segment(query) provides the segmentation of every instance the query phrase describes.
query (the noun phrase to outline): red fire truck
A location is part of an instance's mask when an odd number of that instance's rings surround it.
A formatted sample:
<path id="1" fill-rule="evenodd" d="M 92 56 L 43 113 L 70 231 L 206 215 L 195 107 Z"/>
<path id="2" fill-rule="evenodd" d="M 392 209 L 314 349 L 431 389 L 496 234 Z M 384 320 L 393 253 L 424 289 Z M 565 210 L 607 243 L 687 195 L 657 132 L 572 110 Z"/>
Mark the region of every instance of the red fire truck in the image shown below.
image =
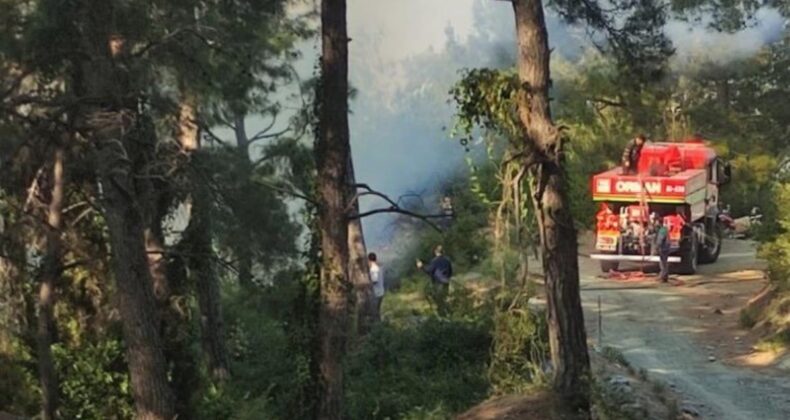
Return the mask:
<path id="1" fill-rule="evenodd" d="M 658 262 L 659 258 L 653 245 L 659 217 L 668 228 L 672 252 L 669 260 L 672 271 L 684 274 L 696 273 L 698 263 L 711 263 L 717 261 L 722 245 L 721 211 L 719 207 L 719 189 L 730 180 L 730 165 L 724 161 L 700 137 L 688 141 L 647 143 L 643 146 L 635 174 L 626 174 L 621 166 L 593 176 L 591 185 L 593 200 L 601 204 L 596 217 L 595 253 L 590 256 L 600 261 L 602 270 L 606 272 L 618 269 L 620 262 Z"/>

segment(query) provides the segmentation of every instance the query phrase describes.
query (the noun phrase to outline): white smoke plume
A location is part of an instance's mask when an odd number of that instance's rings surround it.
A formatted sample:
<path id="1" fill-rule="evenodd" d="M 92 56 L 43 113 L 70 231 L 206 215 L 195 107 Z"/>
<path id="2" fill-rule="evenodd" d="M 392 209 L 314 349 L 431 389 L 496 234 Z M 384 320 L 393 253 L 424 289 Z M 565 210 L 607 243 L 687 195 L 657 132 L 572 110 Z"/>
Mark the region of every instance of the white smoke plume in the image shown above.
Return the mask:
<path id="1" fill-rule="evenodd" d="M 515 58 L 514 18 L 511 5 L 507 1 L 472 0 L 348 0 L 348 19 L 350 42 L 350 80 L 357 93 L 351 104 L 351 137 L 357 179 L 395 198 L 405 193 L 429 190 L 442 180 L 465 167 L 463 148 L 448 137 L 452 125 L 453 105 L 448 103 L 448 90 L 459 77 L 462 68 L 511 66 Z M 681 68 L 691 60 L 721 62 L 745 57 L 778 37 L 785 23 L 776 11 L 762 10 L 757 14 L 757 25 L 734 34 L 714 33 L 702 24 L 672 21 L 664 29 L 678 50 L 673 63 Z M 550 43 L 556 53 L 572 61 L 590 47 L 583 30 L 566 26 L 550 12 L 547 16 Z M 374 249 L 391 241 L 387 227 L 394 218 L 386 215 L 375 215 L 363 221 L 368 244 Z M 296 67 L 304 79 L 313 76 L 318 49 L 318 40 L 304 43 L 303 58 Z M 361 203 L 364 211 L 378 206 L 381 202 L 367 200 Z M 265 123 L 250 118 L 250 130 Z"/>

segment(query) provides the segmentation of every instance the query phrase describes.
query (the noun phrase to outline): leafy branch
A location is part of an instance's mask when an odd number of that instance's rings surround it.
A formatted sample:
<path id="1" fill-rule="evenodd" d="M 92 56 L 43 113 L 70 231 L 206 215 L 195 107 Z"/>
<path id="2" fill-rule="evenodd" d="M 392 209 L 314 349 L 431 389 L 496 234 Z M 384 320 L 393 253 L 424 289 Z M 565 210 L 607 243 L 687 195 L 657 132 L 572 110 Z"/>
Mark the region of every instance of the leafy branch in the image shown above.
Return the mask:
<path id="1" fill-rule="evenodd" d="M 390 206 L 388 207 L 375 209 L 350 215 L 348 219 L 359 219 L 376 214 L 389 213 L 395 213 L 404 215 L 421 220 L 439 232 L 443 230 L 431 220 L 434 219 L 445 219 L 453 216 L 450 214 L 421 214 L 402 208 L 399 203 L 403 197 L 400 197 L 397 202 L 385 194 L 375 190 L 366 184 L 353 184 L 354 188 L 364 190 L 356 193 L 347 206 L 347 212 L 350 212 L 354 205 L 360 197 L 367 196 L 375 196 L 380 198 L 387 202 Z"/>

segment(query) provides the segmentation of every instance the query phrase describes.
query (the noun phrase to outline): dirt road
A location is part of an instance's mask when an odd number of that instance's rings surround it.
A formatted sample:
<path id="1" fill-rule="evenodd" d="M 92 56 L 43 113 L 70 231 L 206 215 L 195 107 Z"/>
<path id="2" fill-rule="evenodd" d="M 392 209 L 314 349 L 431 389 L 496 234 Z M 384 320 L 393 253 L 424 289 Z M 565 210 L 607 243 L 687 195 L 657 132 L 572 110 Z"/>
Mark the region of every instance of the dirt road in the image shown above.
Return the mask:
<path id="1" fill-rule="evenodd" d="M 790 375 L 775 369 L 756 369 L 727 363 L 726 359 L 734 353 L 751 351 L 743 346 L 741 336 L 749 333 L 738 330 L 735 320 L 740 305 L 764 283 L 758 271 L 747 271 L 761 268 L 761 263 L 755 259 L 754 245 L 746 241 L 726 240 L 719 263 L 700 267 L 699 275 L 679 277 L 674 285 L 659 284 L 652 278 L 625 281 L 601 278 L 598 263 L 580 256 L 582 276 L 582 295 L 589 335 L 594 343 L 601 337 L 601 344 L 619 349 L 633 366 L 647 370 L 650 376 L 668 383 L 696 409 L 702 418 L 744 420 L 775 420 L 790 419 Z M 599 298 L 602 329 L 598 330 Z"/>

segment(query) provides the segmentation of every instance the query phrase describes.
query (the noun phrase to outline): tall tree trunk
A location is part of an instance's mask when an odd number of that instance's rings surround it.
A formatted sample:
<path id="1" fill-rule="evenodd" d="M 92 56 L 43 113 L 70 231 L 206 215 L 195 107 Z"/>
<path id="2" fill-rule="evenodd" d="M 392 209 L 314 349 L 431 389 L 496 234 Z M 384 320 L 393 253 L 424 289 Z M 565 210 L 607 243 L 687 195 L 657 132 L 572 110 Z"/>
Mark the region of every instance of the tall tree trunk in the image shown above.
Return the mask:
<path id="1" fill-rule="evenodd" d="M 134 136 L 146 136 L 140 130 L 136 89 L 126 68 L 121 65 L 128 57 L 128 49 L 111 49 L 114 32 L 112 26 L 115 20 L 112 1 L 100 8 L 80 2 L 84 35 L 80 42 L 86 57 L 76 64 L 79 71 L 76 86 L 78 95 L 97 99 L 79 109 L 78 123 L 89 131 L 98 150 L 97 173 L 102 195 L 103 211 L 112 250 L 111 264 L 116 284 L 115 301 L 121 317 L 133 395 L 138 419 L 169 420 L 175 416 L 175 401 L 168 382 L 166 361 L 159 329 L 160 323 L 146 252 L 144 233 L 146 226 L 143 212 L 135 186 L 135 174 L 132 160 L 140 154 L 140 139 Z"/>
<path id="2" fill-rule="evenodd" d="M 200 321 L 203 350 L 208 360 L 210 373 L 215 380 L 222 381 L 230 377 L 229 359 L 225 342 L 225 328 L 222 313 L 219 281 L 215 268 L 211 231 L 211 195 L 209 186 L 199 175 L 206 169 L 200 166 L 203 160 L 200 148 L 200 133 L 196 123 L 197 113 L 193 97 L 186 95 L 180 106 L 178 138 L 183 151 L 191 155 L 191 175 L 195 191 L 192 197 L 192 211 L 185 239 L 188 243 L 189 254 L 188 261 L 189 267 L 195 281 L 200 313 Z"/>
<path id="3" fill-rule="evenodd" d="M 164 237 L 161 224 L 162 220 L 155 216 L 145 218 L 148 219 L 144 233 L 145 247 L 149 270 L 152 280 L 154 295 L 158 304 L 162 307 L 167 306 L 172 293 L 171 287 L 168 281 L 167 274 L 166 258 L 164 244 Z"/>
<path id="4" fill-rule="evenodd" d="M 729 110 L 730 106 L 730 86 L 728 78 L 726 75 L 720 79 L 715 81 L 717 93 L 717 98 L 720 105 L 723 110 Z"/>
<path id="5" fill-rule="evenodd" d="M 518 44 L 518 72 L 522 87 L 519 97 L 519 116 L 525 131 L 526 163 L 533 174 L 532 191 L 541 237 L 543 270 L 545 277 L 551 357 L 554 369 L 553 386 L 571 406 L 585 411 L 589 409 L 588 395 L 590 371 L 583 314 L 580 298 L 577 238 L 568 198 L 566 175 L 563 165 L 562 138 L 551 118 L 549 92 L 550 78 L 549 67 L 550 53 L 542 0 L 513 0 Z"/>
<path id="6" fill-rule="evenodd" d="M 162 342 L 159 333 L 159 318 L 156 306 L 144 243 L 144 221 L 134 193 L 131 170 L 125 156 L 128 155 L 122 136 L 100 136 L 96 141 L 100 144 L 99 179 L 103 192 L 104 214 L 109 233 L 112 252 L 111 264 L 115 276 L 117 291 L 116 299 L 124 329 L 127 357 L 138 419 L 168 420 L 174 417 L 174 399 L 167 380 L 167 372 Z"/>
<path id="7" fill-rule="evenodd" d="M 143 176 L 135 176 L 134 188 L 137 193 L 144 221 L 144 233 L 146 257 L 159 317 L 159 332 L 162 339 L 163 351 L 167 365 L 172 367 L 171 373 L 172 387 L 174 391 L 176 410 L 181 416 L 188 417 L 191 412 L 190 408 L 194 386 L 188 386 L 198 383 L 198 367 L 191 349 L 191 340 L 188 315 L 177 304 L 178 298 L 189 294 L 186 281 L 178 270 L 170 265 L 179 263 L 166 253 L 163 225 L 173 198 L 173 192 L 170 184 L 156 177 L 161 172 L 154 172 L 157 165 L 152 165 L 157 159 L 157 134 L 152 121 L 147 115 L 141 115 L 136 123 L 134 148 L 130 155 L 133 173 Z"/>
<path id="8" fill-rule="evenodd" d="M 348 39 L 346 29 L 346 0 L 322 0 L 321 16 L 322 24 L 322 49 L 320 89 L 318 93 L 319 111 L 319 128 L 315 146 L 317 172 L 318 224 L 321 235 L 321 247 L 322 255 L 320 279 L 321 306 L 319 312 L 321 394 L 318 415 L 321 420 L 341 420 L 343 412 L 343 379 L 342 360 L 347 347 L 349 324 L 349 299 L 352 288 L 348 279 L 347 266 L 349 254 L 348 243 L 348 222 L 346 210 L 348 191 L 346 174 L 350 157 L 348 117 Z"/>
<path id="9" fill-rule="evenodd" d="M 238 260 L 238 276 L 239 284 L 244 287 L 250 288 L 254 287 L 253 280 L 253 252 L 251 251 L 252 241 L 247 230 L 239 230 L 234 252 Z M 252 168 L 249 150 L 250 142 L 246 131 L 245 118 L 245 114 L 237 114 L 234 118 L 234 132 L 236 139 L 239 162 L 239 179 L 243 182 L 248 182 L 252 173 Z M 239 224 L 241 224 L 241 218 L 239 218 Z"/>
<path id="10" fill-rule="evenodd" d="M 349 221 L 348 229 L 349 251 L 348 274 L 355 291 L 355 317 L 357 334 L 366 335 L 372 324 L 378 320 L 373 293 L 368 263 L 366 246 L 362 228 L 361 219 L 356 218 Z M 353 166 L 353 160 L 349 157 L 348 170 L 348 184 L 352 186 L 349 191 L 349 196 L 354 197 L 356 188 L 352 187 L 356 183 Z M 355 198 L 351 209 L 354 214 L 359 213 L 359 201 Z"/>
<path id="11" fill-rule="evenodd" d="M 244 160 L 249 161 L 250 157 L 249 152 L 249 148 L 250 142 L 246 130 L 245 115 L 240 113 L 235 115 L 233 125 L 237 146 L 237 152 Z"/>
<path id="12" fill-rule="evenodd" d="M 49 420 L 56 418 L 56 414 L 58 402 L 58 384 L 52 356 L 51 346 L 54 341 L 54 318 L 53 309 L 55 297 L 55 287 L 60 274 L 62 249 L 61 236 L 62 214 L 64 195 L 64 149 L 58 145 L 54 153 L 51 180 L 52 191 L 47 211 L 46 242 L 46 254 L 44 259 L 39 288 L 38 308 L 37 347 L 38 363 L 42 394 L 42 419 Z"/>
<path id="13" fill-rule="evenodd" d="M 160 330 L 165 358 L 170 367 L 171 379 L 171 386 L 174 392 L 176 412 L 183 418 L 191 418 L 195 415 L 192 402 L 193 393 L 200 383 L 200 371 L 197 353 L 192 350 L 193 336 L 189 327 L 189 315 L 176 303 L 179 297 L 188 296 L 190 292 L 186 265 L 188 258 L 179 254 L 180 247 L 176 246 L 176 253 L 166 253 L 163 229 L 163 220 L 167 213 L 172 198 L 169 184 L 143 180 L 139 183 L 143 192 L 142 199 L 145 203 L 146 223 L 145 238 L 149 269 L 153 282 L 153 289 L 160 316 Z M 186 107 L 182 103 L 179 109 L 178 122 L 176 134 L 182 142 L 182 150 L 191 147 L 191 144 L 184 145 L 180 133 L 187 128 L 183 120 L 188 120 L 194 126 L 193 119 L 188 114 L 192 108 Z M 144 167 L 148 160 L 156 158 L 156 149 L 149 147 L 147 159 L 143 159 Z M 196 141 L 197 136 L 187 136 L 189 143 Z M 151 136 L 155 138 L 156 134 L 152 129 Z M 148 146 L 156 143 L 149 141 Z"/>
<path id="14" fill-rule="evenodd" d="M 0 222 L 0 235 L 5 236 L 0 239 L 0 321 L 5 328 L 0 329 L 0 343 L 6 342 L 14 336 L 24 336 L 23 332 L 28 328 L 27 319 L 27 307 L 26 300 L 30 293 L 25 293 L 24 286 L 26 282 L 25 275 L 25 258 L 26 254 L 24 245 L 17 241 L 7 240 L 15 234 L 4 229 L 2 222 Z"/>
<path id="15" fill-rule="evenodd" d="M 189 267 L 195 281 L 200 312 L 200 322 L 202 337 L 202 348 L 208 359 L 210 373 L 215 380 L 222 381 L 230 377 L 229 359 L 225 343 L 225 329 L 220 298 L 220 287 L 214 264 L 214 255 L 210 233 L 210 217 L 208 205 L 209 196 L 204 190 L 194 195 L 193 212 L 189 227 L 190 233 L 191 251 L 189 261 Z"/>

